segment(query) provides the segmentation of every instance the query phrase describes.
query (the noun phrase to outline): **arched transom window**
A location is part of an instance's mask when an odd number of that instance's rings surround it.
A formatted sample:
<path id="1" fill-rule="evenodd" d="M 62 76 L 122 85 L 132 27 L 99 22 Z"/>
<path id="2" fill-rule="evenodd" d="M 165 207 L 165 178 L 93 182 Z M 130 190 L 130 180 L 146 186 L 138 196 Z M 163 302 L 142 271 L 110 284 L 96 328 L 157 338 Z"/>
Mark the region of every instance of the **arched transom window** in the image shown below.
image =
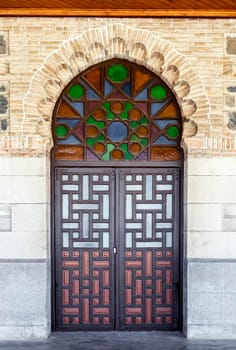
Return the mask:
<path id="1" fill-rule="evenodd" d="M 165 83 L 152 72 L 141 66 L 125 60 L 113 59 L 93 66 L 81 73 L 65 88 L 58 101 L 55 108 L 52 128 L 54 143 L 54 157 L 58 160 L 115 161 L 164 161 L 180 159 L 180 144 L 182 128 L 180 112 L 175 96 Z"/>

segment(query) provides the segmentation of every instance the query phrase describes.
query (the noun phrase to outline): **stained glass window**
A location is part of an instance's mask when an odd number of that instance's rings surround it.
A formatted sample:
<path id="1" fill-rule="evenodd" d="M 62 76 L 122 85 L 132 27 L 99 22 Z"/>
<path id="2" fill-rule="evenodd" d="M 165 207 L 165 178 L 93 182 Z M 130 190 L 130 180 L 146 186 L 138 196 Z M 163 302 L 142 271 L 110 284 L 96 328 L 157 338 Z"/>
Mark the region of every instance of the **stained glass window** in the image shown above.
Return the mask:
<path id="1" fill-rule="evenodd" d="M 81 73 L 66 87 L 59 99 L 55 108 L 52 128 L 54 141 L 54 153 L 55 159 L 70 160 L 105 161 L 157 161 L 176 160 L 180 159 L 180 144 L 182 129 L 180 111 L 174 95 L 165 83 L 155 74 L 143 67 L 125 60 L 113 59 L 96 65 Z"/>

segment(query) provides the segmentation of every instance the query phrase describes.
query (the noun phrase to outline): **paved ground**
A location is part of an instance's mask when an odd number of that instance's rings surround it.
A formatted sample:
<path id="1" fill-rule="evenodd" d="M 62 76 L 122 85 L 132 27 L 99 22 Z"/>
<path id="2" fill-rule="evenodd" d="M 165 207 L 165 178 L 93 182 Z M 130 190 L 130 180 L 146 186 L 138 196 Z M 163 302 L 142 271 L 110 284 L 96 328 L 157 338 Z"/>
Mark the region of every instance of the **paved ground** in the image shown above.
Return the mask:
<path id="1" fill-rule="evenodd" d="M 35 341 L 0 342 L 0 349 L 9 350 L 90 350 L 170 350 L 236 350 L 236 341 L 197 340 L 188 340 L 180 334 L 148 332 L 84 332 L 76 333 L 54 333 L 47 340 Z"/>

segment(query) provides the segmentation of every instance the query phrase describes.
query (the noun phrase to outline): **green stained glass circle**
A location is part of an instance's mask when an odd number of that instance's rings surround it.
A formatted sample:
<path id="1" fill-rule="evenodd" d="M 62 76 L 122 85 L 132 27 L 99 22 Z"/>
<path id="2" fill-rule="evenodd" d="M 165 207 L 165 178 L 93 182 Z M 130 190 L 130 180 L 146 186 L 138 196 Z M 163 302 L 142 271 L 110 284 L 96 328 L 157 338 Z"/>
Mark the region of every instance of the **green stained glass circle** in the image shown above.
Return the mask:
<path id="1" fill-rule="evenodd" d="M 122 82 L 126 77 L 127 79 L 128 74 L 128 70 L 127 69 L 124 65 L 120 64 L 113 64 L 108 70 L 108 75 L 111 80 L 111 81 L 116 82 Z"/>
<path id="2" fill-rule="evenodd" d="M 153 87 L 152 87 L 151 91 L 151 95 L 154 99 L 159 100 L 160 100 L 164 99 L 167 95 L 167 90 L 161 85 L 157 85 Z"/>
<path id="3" fill-rule="evenodd" d="M 65 137 L 68 133 L 68 128 L 64 125 L 58 125 L 55 130 L 56 135 L 61 138 L 65 138 Z"/>
<path id="4" fill-rule="evenodd" d="M 79 99 L 84 96 L 85 90 L 84 92 L 84 87 L 82 85 L 78 84 L 74 85 L 72 85 L 69 90 L 68 93 L 69 96 L 74 99 Z"/>
<path id="5" fill-rule="evenodd" d="M 167 133 L 166 131 L 168 137 L 171 138 L 177 138 L 179 134 L 179 129 L 175 126 L 170 126 L 169 128 L 168 126 Z"/>

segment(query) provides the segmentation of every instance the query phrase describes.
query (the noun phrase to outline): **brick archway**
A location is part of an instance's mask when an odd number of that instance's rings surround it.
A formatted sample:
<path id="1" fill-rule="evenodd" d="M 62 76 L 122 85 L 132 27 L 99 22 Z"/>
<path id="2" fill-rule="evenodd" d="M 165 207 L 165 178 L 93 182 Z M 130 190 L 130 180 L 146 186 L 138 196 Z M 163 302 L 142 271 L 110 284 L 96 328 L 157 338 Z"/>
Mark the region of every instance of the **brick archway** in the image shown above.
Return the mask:
<path id="1" fill-rule="evenodd" d="M 166 41 L 155 36 L 147 30 L 134 28 L 121 24 L 113 24 L 98 28 L 92 29 L 86 31 L 76 38 L 66 41 L 59 49 L 46 58 L 43 64 L 34 74 L 31 84 L 24 101 L 24 118 L 21 125 L 21 135 L 31 135 L 33 138 L 39 136 L 44 145 L 52 145 L 51 126 L 52 111 L 57 100 L 61 92 L 70 81 L 81 71 L 96 63 L 115 57 L 127 59 L 138 63 L 148 68 L 158 75 L 164 80 L 174 93 L 182 111 L 184 131 L 183 137 L 191 137 L 197 133 L 197 128 L 198 120 L 204 117 L 208 124 L 210 123 L 208 118 L 209 110 L 209 102 L 200 78 L 194 71 L 191 65 L 183 55 L 176 51 L 174 47 Z"/>

